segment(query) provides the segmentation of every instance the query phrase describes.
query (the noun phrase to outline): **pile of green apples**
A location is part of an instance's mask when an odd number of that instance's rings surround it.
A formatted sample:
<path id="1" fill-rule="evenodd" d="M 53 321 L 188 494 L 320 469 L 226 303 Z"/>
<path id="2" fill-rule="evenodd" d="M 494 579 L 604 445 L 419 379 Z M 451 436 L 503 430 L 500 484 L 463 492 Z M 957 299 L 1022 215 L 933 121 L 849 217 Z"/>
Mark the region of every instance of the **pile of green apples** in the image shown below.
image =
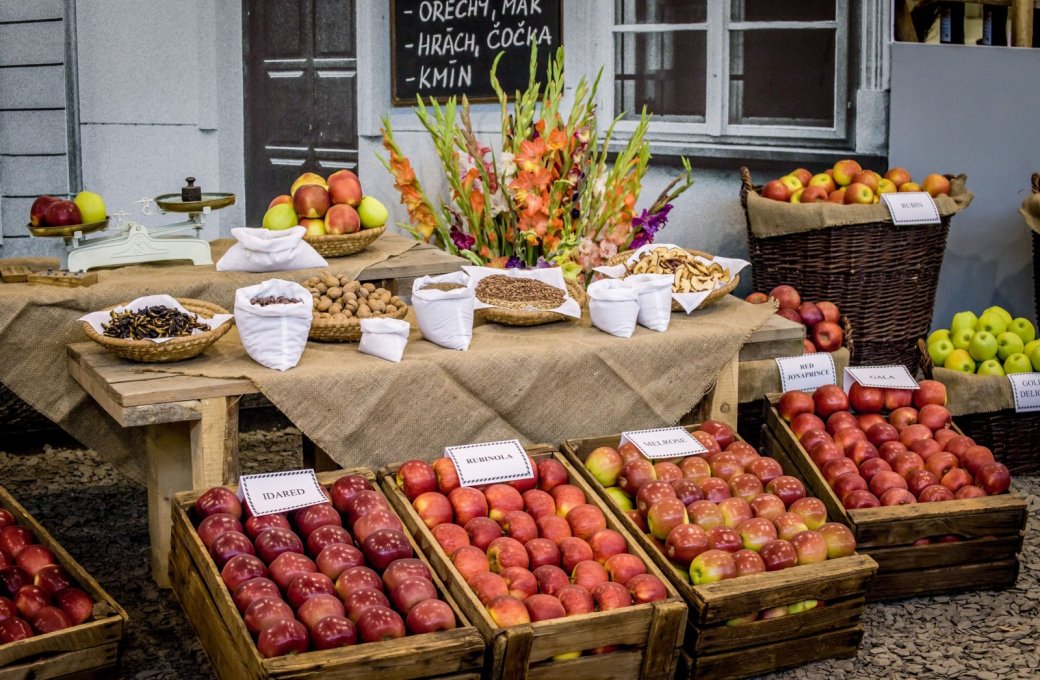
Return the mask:
<path id="1" fill-rule="evenodd" d="M 962 311 L 953 316 L 949 329 L 934 330 L 927 338 L 927 351 L 934 365 L 954 370 L 982 375 L 1002 375 L 1035 371 L 1040 371 L 1040 340 L 1036 340 L 1036 328 L 1030 320 L 1022 317 L 1015 318 L 1006 310 L 998 306 L 988 308 L 978 316 L 971 311 Z"/>

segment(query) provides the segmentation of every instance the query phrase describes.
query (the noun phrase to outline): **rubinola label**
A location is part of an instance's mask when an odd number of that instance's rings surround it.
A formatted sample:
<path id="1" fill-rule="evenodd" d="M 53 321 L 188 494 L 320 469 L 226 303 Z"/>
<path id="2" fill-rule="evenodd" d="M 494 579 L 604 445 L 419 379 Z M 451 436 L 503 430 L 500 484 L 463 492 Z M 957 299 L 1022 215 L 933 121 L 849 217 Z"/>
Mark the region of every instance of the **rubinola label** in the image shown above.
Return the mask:
<path id="1" fill-rule="evenodd" d="M 514 439 L 502 441 L 446 447 L 445 456 L 449 457 L 457 470 L 461 486 L 475 486 L 533 478 L 534 472 L 529 457 L 520 442 Z"/>
<path id="2" fill-rule="evenodd" d="M 684 457 L 692 455 L 702 455 L 708 452 L 706 448 L 683 427 L 668 427 L 626 432 L 622 432 L 621 443 L 632 443 L 647 459 L 664 459 Z"/>
<path id="3" fill-rule="evenodd" d="M 313 469 L 296 470 L 241 476 L 239 481 L 238 494 L 239 499 L 247 503 L 252 513 L 258 516 L 279 513 L 328 502 L 328 498 L 317 480 Z"/>
<path id="4" fill-rule="evenodd" d="M 775 359 L 780 375 L 783 392 L 795 390 L 810 392 L 823 385 L 837 384 L 837 377 L 836 368 L 832 355 L 826 352 L 821 352 L 790 357 L 779 357 Z"/>
<path id="5" fill-rule="evenodd" d="M 875 366 L 866 366 L 846 367 L 844 377 L 843 388 L 847 393 L 854 381 L 866 387 L 915 390 L 919 389 L 919 385 L 906 367 L 902 365 L 879 365 Z"/>
<path id="6" fill-rule="evenodd" d="M 1040 411 L 1040 373 L 1032 372 L 1028 373 L 1015 373 L 1006 375 L 1011 385 L 1016 412 L 1025 413 Z"/>
<path id="7" fill-rule="evenodd" d="M 941 222 L 939 211 L 931 195 L 923 192 L 898 192 L 881 194 L 881 200 L 887 207 L 893 223 L 898 226 L 907 225 L 914 225 L 937 224 Z"/>

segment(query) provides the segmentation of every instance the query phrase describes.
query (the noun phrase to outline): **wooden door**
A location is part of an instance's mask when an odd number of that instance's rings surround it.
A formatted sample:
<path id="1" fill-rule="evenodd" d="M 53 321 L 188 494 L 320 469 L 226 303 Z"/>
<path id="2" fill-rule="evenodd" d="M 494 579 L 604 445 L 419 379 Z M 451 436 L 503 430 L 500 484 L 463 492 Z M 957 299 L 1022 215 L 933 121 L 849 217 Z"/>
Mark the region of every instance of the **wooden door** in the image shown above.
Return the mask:
<path id="1" fill-rule="evenodd" d="M 341 168 L 357 169 L 358 142 L 356 100 L 355 0 L 247 0 L 243 2 L 244 22 L 246 203 L 248 225 L 259 226 L 270 199 L 287 192 L 294 179 L 307 170 L 326 176 Z"/>

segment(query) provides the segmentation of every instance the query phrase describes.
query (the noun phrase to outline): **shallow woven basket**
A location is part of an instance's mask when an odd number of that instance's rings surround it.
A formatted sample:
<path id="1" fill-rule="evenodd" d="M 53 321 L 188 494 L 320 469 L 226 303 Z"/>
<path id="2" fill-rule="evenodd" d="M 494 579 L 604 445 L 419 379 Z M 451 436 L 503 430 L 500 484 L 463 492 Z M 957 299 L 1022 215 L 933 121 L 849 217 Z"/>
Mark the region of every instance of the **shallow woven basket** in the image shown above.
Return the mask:
<path id="1" fill-rule="evenodd" d="M 310 340 L 321 342 L 358 342 L 361 338 L 360 318 L 353 317 L 344 322 L 314 318 L 308 336 Z M 381 318 L 404 319 L 408 312 L 408 306 L 404 305 L 392 314 L 385 314 L 375 318 Z"/>
<path id="2" fill-rule="evenodd" d="M 524 327 L 542 325 L 567 320 L 578 320 L 556 312 L 512 309 L 494 307 L 475 310 L 476 318 L 492 323 L 509 326 Z M 587 296 L 583 287 L 575 281 L 565 280 L 569 295 L 583 308 L 586 304 Z"/>
<path id="3" fill-rule="evenodd" d="M 342 257 L 363 251 L 385 232 L 386 227 L 383 226 L 371 229 L 365 229 L 349 234 L 314 236 L 304 236 L 303 240 L 309 244 L 323 257 Z"/>
<path id="4" fill-rule="evenodd" d="M 953 420 L 961 430 L 978 444 L 990 448 L 997 460 L 1005 465 L 1013 475 L 1034 475 L 1040 472 L 1040 437 L 1035 436 L 1040 430 L 1040 412 L 1018 413 L 1013 408 L 983 413 L 957 415 Z M 920 354 L 921 368 L 927 378 L 932 379 L 934 367 L 923 339 L 919 339 L 917 347 Z"/>
<path id="5" fill-rule="evenodd" d="M 712 291 L 701 303 L 696 310 L 705 309 L 732 292 L 736 288 L 740 280 L 739 274 L 731 277 L 730 282 Z M 634 250 L 629 250 L 620 252 L 605 263 L 608 266 L 613 266 L 621 264 L 625 264 L 626 260 L 631 256 Z M 692 249 L 685 249 L 691 254 L 710 260 L 714 257 L 710 254 Z M 672 312 L 681 312 L 685 311 L 681 305 L 673 299 L 672 304 Z"/>
<path id="6" fill-rule="evenodd" d="M 147 363 L 161 363 L 178 361 L 196 357 L 230 330 L 234 322 L 232 318 L 215 329 L 189 336 L 178 337 L 162 343 L 156 343 L 149 340 L 137 340 L 110 338 L 98 333 L 87 322 L 82 322 L 83 331 L 88 338 L 123 358 L 132 361 Z M 204 318 L 211 318 L 218 314 L 229 314 L 227 310 L 215 304 L 193 299 L 176 299 L 180 304 L 190 312 Z"/>
<path id="7" fill-rule="evenodd" d="M 1034 231 L 1030 230 L 1032 242 L 1032 248 L 1034 268 L 1034 306 L 1035 318 L 1040 322 L 1040 275 L 1038 275 L 1038 267 L 1040 267 L 1040 259 L 1037 258 L 1040 253 L 1040 234 Z M 1033 194 L 1040 193 L 1040 173 L 1034 173 L 1031 178 Z"/>
<path id="8" fill-rule="evenodd" d="M 833 227 L 761 239 L 752 232 L 747 197 L 750 192 L 756 191 L 747 168 L 742 168 L 741 202 L 745 213 L 754 289 L 768 293 L 775 286 L 785 284 L 793 285 L 805 299 L 832 301 L 847 315 L 856 329 L 857 363 L 881 365 L 904 364 L 915 375 L 920 363 L 915 341 L 927 334 L 931 325 L 938 281 L 952 215 L 942 216 L 940 224 L 898 227 L 884 221 Z"/>

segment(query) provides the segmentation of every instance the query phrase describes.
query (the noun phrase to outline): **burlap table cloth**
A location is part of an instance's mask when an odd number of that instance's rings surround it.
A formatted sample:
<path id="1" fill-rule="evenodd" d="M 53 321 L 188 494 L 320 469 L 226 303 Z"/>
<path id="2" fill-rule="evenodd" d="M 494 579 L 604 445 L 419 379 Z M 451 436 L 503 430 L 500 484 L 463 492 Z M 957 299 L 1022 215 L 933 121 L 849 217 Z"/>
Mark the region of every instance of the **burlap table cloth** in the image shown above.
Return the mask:
<path id="1" fill-rule="evenodd" d="M 1009 380 L 1004 376 L 992 376 L 971 374 L 935 366 L 932 370 L 932 379 L 942 382 L 947 387 L 947 408 L 953 417 L 981 413 L 988 413 L 1015 408 L 1014 399 Z"/>
<path id="2" fill-rule="evenodd" d="M 0 381 L 15 394 L 84 444 L 97 451 L 133 480 L 143 483 L 144 477 L 142 428 L 124 429 L 108 416 L 69 375 L 66 364 L 66 345 L 86 340 L 76 319 L 84 314 L 118 304 L 143 295 L 161 293 L 204 300 L 233 309 L 235 290 L 273 277 L 301 281 L 320 271 L 314 269 L 268 273 L 216 272 L 213 265 L 150 264 L 99 271 L 99 283 L 88 287 L 74 288 L 20 284 L 0 284 Z M 366 268 L 409 250 L 417 244 L 412 238 L 386 233 L 363 252 L 348 257 L 329 259 L 330 269 L 338 274 L 356 277 Z M 234 240 L 212 242 L 213 260 L 217 261 Z"/>
<path id="3" fill-rule="evenodd" d="M 448 445 L 516 438 L 526 443 L 557 443 L 566 439 L 676 423 L 700 401 L 726 363 L 734 357 L 750 335 L 774 313 L 773 305 L 753 305 L 729 296 L 707 309 L 689 315 L 673 314 L 668 332 L 658 333 L 640 327 L 630 339 L 618 338 L 593 329 L 587 319 L 518 329 L 490 324 L 478 325 L 468 352 L 451 351 L 424 341 L 414 326 L 402 362 L 394 364 L 357 352 L 357 345 L 309 343 L 297 367 L 283 373 L 267 369 L 249 360 L 233 331 L 203 356 L 177 365 L 156 365 L 148 370 L 221 378 L 246 377 L 301 430 L 342 466 L 379 466 L 417 456 L 437 456 Z"/>

